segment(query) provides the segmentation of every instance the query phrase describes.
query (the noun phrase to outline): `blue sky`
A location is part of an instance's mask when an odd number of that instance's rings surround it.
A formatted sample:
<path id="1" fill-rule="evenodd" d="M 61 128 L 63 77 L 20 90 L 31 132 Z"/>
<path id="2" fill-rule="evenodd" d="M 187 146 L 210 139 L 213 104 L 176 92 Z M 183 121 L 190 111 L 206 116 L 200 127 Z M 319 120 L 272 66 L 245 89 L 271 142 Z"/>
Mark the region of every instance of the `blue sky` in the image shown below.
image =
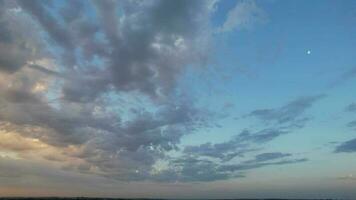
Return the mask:
<path id="1" fill-rule="evenodd" d="M 255 1 L 14 1 L 0 1 L 0 149 L 0 196 L 94 196 L 117 197 L 178 198 L 349 198 L 356 196 L 356 159 L 356 96 L 354 92 L 356 80 L 356 64 L 354 57 L 356 42 L 356 3 L 352 1 L 281 1 L 275 0 Z"/>

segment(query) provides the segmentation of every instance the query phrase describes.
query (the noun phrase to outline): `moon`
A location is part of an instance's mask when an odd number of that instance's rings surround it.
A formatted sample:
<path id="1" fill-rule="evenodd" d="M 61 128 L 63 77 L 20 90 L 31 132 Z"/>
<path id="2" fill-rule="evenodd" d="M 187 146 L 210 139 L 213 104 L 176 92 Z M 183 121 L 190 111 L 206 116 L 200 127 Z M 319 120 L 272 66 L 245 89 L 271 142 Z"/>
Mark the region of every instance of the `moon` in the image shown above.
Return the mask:
<path id="1" fill-rule="evenodd" d="M 307 54 L 310 55 L 311 53 L 311 51 L 309 50 L 307 50 Z"/>

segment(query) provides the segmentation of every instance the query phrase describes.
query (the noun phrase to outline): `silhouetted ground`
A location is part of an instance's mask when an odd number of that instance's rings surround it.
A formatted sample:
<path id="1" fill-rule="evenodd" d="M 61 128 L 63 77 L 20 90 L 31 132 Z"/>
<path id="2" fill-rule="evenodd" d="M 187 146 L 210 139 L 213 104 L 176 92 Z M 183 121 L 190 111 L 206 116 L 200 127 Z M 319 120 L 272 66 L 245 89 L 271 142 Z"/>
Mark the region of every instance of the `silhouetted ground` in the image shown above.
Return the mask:
<path id="1" fill-rule="evenodd" d="M 146 198 L 148 199 L 140 198 L 134 198 L 130 199 L 120 198 L 98 198 L 78 197 L 3 197 L 1 198 L 0 196 L 0 200 L 45 200 L 174 200 L 172 199 L 162 199 Z M 341 199 L 275 199 L 268 198 L 264 199 L 208 199 L 211 200 L 343 200 Z M 192 199 L 195 200 L 206 200 L 204 199 Z"/>

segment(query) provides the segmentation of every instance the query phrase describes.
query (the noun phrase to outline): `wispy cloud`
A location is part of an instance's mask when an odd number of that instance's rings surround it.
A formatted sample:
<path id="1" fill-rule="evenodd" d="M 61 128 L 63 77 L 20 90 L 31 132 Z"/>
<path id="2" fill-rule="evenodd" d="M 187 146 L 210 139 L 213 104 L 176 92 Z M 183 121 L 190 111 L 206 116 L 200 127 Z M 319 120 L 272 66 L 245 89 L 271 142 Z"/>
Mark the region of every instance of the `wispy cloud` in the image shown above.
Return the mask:
<path id="1" fill-rule="evenodd" d="M 248 1 L 243 0 L 241 1 L 236 1 L 236 5 L 227 13 L 226 19 L 225 21 L 219 29 L 219 32 L 227 32 L 244 29 L 248 29 L 251 28 L 257 24 L 263 22 L 267 21 L 267 15 L 264 11 L 264 10 L 259 7 L 254 0 Z"/>
<path id="2" fill-rule="evenodd" d="M 268 109 L 258 109 L 251 112 L 247 116 L 255 117 L 266 123 L 273 123 L 277 125 L 284 125 L 297 126 L 301 125 L 302 126 L 304 121 L 309 120 L 302 116 L 306 110 L 312 106 L 315 102 L 325 97 L 325 95 L 316 95 L 314 96 L 307 96 L 298 98 L 281 107 L 277 108 Z"/>
<path id="3" fill-rule="evenodd" d="M 356 152 L 356 138 L 354 139 L 352 139 L 344 142 L 339 145 L 335 148 L 335 152 L 338 153 L 349 153 Z"/>
<path id="4" fill-rule="evenodd" d="M 346 107 L 345 110 L 349 112 L 356 112 L 356 103 L 352 103 Z"/>

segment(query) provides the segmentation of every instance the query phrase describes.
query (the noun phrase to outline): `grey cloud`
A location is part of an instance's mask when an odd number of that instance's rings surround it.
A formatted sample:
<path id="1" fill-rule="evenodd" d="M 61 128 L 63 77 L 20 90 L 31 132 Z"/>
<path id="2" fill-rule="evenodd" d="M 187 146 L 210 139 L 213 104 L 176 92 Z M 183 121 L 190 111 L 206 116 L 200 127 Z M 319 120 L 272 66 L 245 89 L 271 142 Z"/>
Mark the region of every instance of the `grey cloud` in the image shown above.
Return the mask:
<path id="1" fill-rule="evenodd" d="M 244 177 L 244 173 L 232 173 L 222 172 L 218 171 L 219 164 L 208 160 L 199 159 L 192 157 L 186 157 L 180 158 L 171 161 L 170 168 L 159 173 L 156 177 L 158 181 L 173 182 L 171 181 L 192 182 L 202 182 L 231 179 L 230 178 Z"/>
<path id="2" fill-rule="evenodd" d="M 219 171 L 223 171 L 224 172 L 228 171 L 231 172 L 247 170 L 264 167 L 266 166 L 277 165 L 293 164 L 303 162 L 305 162 L 309 160 L 304 158 L 303 159 L 299 159 L 285 160 L 273 162 L 263 162 L 247 163 L 232 165 L 224 165 L 219 168 Z"/>
<path id="3" fill-rule="evenodd" d="M 352 128 L 356 128 L 356 120 L 352 121 L 348 123 L 347 122 L 347 126 Z"/>
<path id="4" fill-rule="evenodd" d="M 72 144 L 78 144 L 83 143 L 90 139 L 96 131 L 94 130 L 102 130 L 114 132 L 120 130 L 112 124 L 116 124 L 121 119 L 107 112 L 105 117 L 98 117 L 93 114 L 93 110 L 96 105 L 75 104 L 64 102 L 65 104 L 61 106 L 61 109 L 57 109 L 48 104 L 43 98 L 42 94 L 37 94 L 30 92 L 36 83 L 38 76 L 34 73 L 29 77 L 27 76 L 29 72 L 25 73 L 17 73 L 9 84 L 14 84 L 14 87 L 0 87 L 0 110 L 0 120 L 3 121 L 12 123 L 18 126 L 18 130 L 33 137 L 39 137 L 51 144 L 60 146 Z M 28 130 L 27 126 L 31 126 L 33 128 L 39 127 L 48 132 L 37 131 L 33 132 Z"/>
<path id="5" fill-rule="evenodd" d="M 7 7 L 0 7 L 2 28 L 0 34 L 0 70 L 8 72 L 17 72 L 12 75 L 3 75 L 8 79 L 5 83 L 13 86 L 0 85 L 0 114 L 1 126 L 3 130 L 15 131 L 25 137 L 36 138 L 49 145 L 61 148 L 70 145 L 80 148 L 80 152 L 67 152 L 68 156 L 79 158 L 86 163 L 76 166 L 63 166 L 64 169 L 76 170 L 82 173 L 88 173 L 89 166 L 97 167 L 99 175 L 125 181 L 149 179 L 153 179 L 150 174 L 153 164 L 164 157 L 166 152 L 177 148 L 181 137 L 204 125 L 205 114 L 193 106 L 191 102 L 183 103 L 176 99 L 168 98 L 174 91 L 174 79 L 187 63 L 196 62 L 191 55 L 204 52 L 195 48 L 202 37 L 194 32 L 202 29 L 195 19 L 208 21 L 208 15 L 204 4 L 192 3 L 184 1 L 173 3 L 155 1 L 142 5 L 126 1 L 120 8 L 125 12 L 125 20 L 119 21 L 116 10 L 120 7 L 115 2 L 105 1 L 96 2 L 95 6 L 98 12 L 98 23 L 92 21 L 82 12 L 84 8 L 80 1 L 74 5 L 75 9 L 68 8 L 69 2 L 64 2 L 65 7 L 58 9 L 41 1 L 17 1 L 23 11 L 11 18 L 7 16 Z M 103 96 L 110 92 L 120 96 L 119 92 L 139 91 L 151 97 L 163 93 L 168 97 L 163 102 L 155 102 L 154 107 L 159 107 L 158 112 L 146 112 L 133 117 L 123 123 L 119 113 L 109 111 L 113 105 L 108 104 Z M 32 91 L 38 81 L 49 77 L 58 83 L 54 86 L 59 88 L 60 98 L 51 105 L 46 96 Z M 55 71 L 34 62 L 42 56 L 54 59 L 60 68 Z M 44 43 L 49 42 L 49 47 L 59 51 L 43 53 L 39 51 L 38 38 Z M 177 12 L 168 12 L 164 9 L 168 6 L 175 6 Z M 43 38 L 39 32 L 46 33 L 47 38 Z M 103 108 L 98 115 L 95 108 Z M 111 40 L 111 47 L 105 40 Z"/>
<path id="6" fill-rule="evenodd" d="M 260 131 L 254 132 L 248 131 L 250 130 L 245 130 L 228 141 L 220 143 L 213 144 L 209 143 L 205 143 L 197 146 L 186 146 L 183 152 L 188 155 L 204 156 L 213 158 L 217 158 L 224 162 L 230 161 L 232 159 L 237 156 L 244 156 L 246 153 L 257 150 L 253 145 L 267 142 L 283 134 L 287 134 L 289 132 L 284 130 L 274 129 L 265 129 Z"/>
<path id="7" fill-rule="evenodd" d="M 313 103 L 325 96 L 323 95 L 317 95 L 315 96 L 301 97 L 279 108 L 271 109 L 260 109 L 252 111 L 252 112 L 246 116 L 253 116 L 268 124 L 272 124 L 273 128 L 265 128 L 258 131 L 244 130 L 229 141 L 224 143 L 214 144 L 207 143 L 199 146 L 189 146 L 185 148 L 184 152 L 194 155 L 206 156 L 214 158 L 218 158 L 224 161 L 228 161 L 237 156 L 242 156 L 246 153 L 256 150 L 254 146 L 263 144 L 272 140 L 278 137 L 292 132 L 293 130 L 302 128 L 309 118 L 303 116 L 306 109 L 312 106 Z M 268 153 L 270 154 L 263 154 L 256 158 L 261 160 L 281 156 L 288 156 L 288 154 Z M 257 160 L 253 160 L 250 162 L 254 162 Z"/>
<path id="8" fill-rule="evenodd" d="M 277 129 L 264 129 L 260 131 L 254 133 L 247 130 L 242 131 L 236 138 L 235 140 L 244 142 L 261 143 L 267 142 L 283 134 L 287 134 L 288 132 L 288 131 Z"/>
<path id="9" fill-rule="evenodd" d="M 281 158 L 288 157 L 292 155 L 288 153 L 274 152 L 270 152 L 272 153 L 264 153 L 256 155 L 255 160 L 253 161 L 260 162 L 267 161 L 276 159 Z"/>
<path id="10" fill-rule="evenodd" d="M 307 161 L 307 158 L 297 159 L 284 159 L 287 157 L 291 157 L 291 154 L 276 152 L 270 153 L 265 153 L 257 155 L 254 160 L 249 160 L 242 162 L 238 164 L 223 164 L 219 162 L 215 162 L 207 159 L 202 159 L 197 157 L 186 155 L 182 157 L 173 159 L 170 160 L 169 168 L 158 173 L 156 177 L 155 176 L 156 180 L 165 182 L 176 181 L 189 182 L 193 181 L 200 182 L 209 181 L 224 180 L 234 178 L 241 178 L 245 177 L 245 171 L 257 168 L 274 165 L 278 165 L 293 164 Z M 278 161 L 271 161 L 276 160 Z"/>
<path id="11" fill-rule="evenodd" d="M 13 7 L 8 1 L 3 1 L 0 10 L 0 23 L 1 27 L 0 34 L 0 70 L 7 72 L 12 73 L 18 70 L 22 67 L 29 61 L 32 59 L 40 57 L 42 44 L 39 40 L 38 35 L 38 31 L 34 28 L 34 24 L 23 15 L 18 15 L 17 17 L 13 17 L 11 11 Z"/>
<path id="12" fill-rule="evenodd" d="M 65 4 L 61 10 L 59 11 L 61 15 L 62 17 L 63 15 L 64 20 L 68 23 L 72 22 L 77 19 L 81 17 L 84 7 L 83 2 L 81 1 L 74 1 L 69 4 Z"/>
<path id="13" fill-rule="evenodd" d="M 120 40 L 119 37 L 118 27 L 120 23 L 119 23 L 117 14 L 117 9 L 118 5 L 115 1 L 111 1 L 106 0 L 102 1 L 93 1 L 94 4 L 98 13 L 100 21 L 105 33 L 107 38 L 110 42 L 111 46 L 114 48 L 115 45 L 119 43 Z"/>
<path id="14" fill-rule="evenodd" d="M 100 187 L 104 188 L 103 185 L 108 184 L 108 181 L 100 177 L 90 175 L 86 175 L 75 173 L 68 171 L 60 170 L 56 167 L 50 164 L 37 161 L 34 160 L 32 161 L 21 159 L 16 159 L 6 158 L 0 157 L 0 179 L 2 180 L 0 183 L 1 187 L 5 187 L 14 186 L 22 187 L 26 186 L 43 188 L 49 186 L 57 188 L 66 188 L 66 190 L 74 190 L 88 189 L 88 188 L 92 189 Z M 82 182 L 89 183 L 89 185 L 83 186 Z"/>
<path id="15" fill-rule="evenodd" d="M 337 177 L 337 179 L 347 181 L 356 181 L 356 177 L 355 177 L 351 174 L 346 176 Z"/>
<path id="16" fill-rule="evenodd" d="M 69 74 L 62 88 L 63 96 L 62 98 L 70 102 L 77 102 L 88 103 L 92 101 L 98 97 L 101 94 L 108 90 L 109 86 L 109 80 L 105 78 L 107 77 L 105 76 L 93 76 L 89 73 L 90 74 L 82 74 L 74 73 L 70 75 Z M 95 74 L 102 74 L 100 70 Z"/>
<path id="17" fill-rule="evenodd" d="M 87 153 L 82 157 L 90 163 L 98 167 L 102 170 L 105 176 L 109 176 L 121 180 L 135 180 L 156 179 L 149 174 L 156 160 L 165 158 L 164 152 L 176 149 L 182 136 L 189 133 L 198 126 L 201 126 L 199 118 L 201 113 L 197 110 L 182 105 L 180 108 L 164 108 L 155 115 L 148 113 L 142 113 L 138 116 L 130 121 L 123 124 L 121 133 L 115 134 L 110 134 L 105 136 L 105 140 L 95 141 L 87 146 Z"/>
<path id="18" fill-rule="evenodd" d="M 237 156 L 242 156 L 247 152 L 252 151 L 255 149 L 250 149 L 245 145 L 228 141 L 228 142 L 213 144 L 209 143 L 205 143 L 198 146 L 189 146 L 185 147 L 183 152 L 186 154 L 191 155 L 203 156 L 222 159 L 221 160 L 224 162 L 228 161 L 232 159 Z"/>
<path id="19" fill-rule="evenodd" d="M 337 146 L 334 152 L 337 153 L 349 153 L 356 152 L 356 138 L 354 139 L 352 139 L 344 142 Z"/>
<path id="20" fill-rule="evenodd" d="M 343 72 L 339 77 L 329 84 L 330 87 L 334 87 L 339 85 L 345 82 L 346 81 L 347 81 L 356 77 L 356 68 L 355 66 Z"/>
<path id="21" fill-rule="evenodd" d="M 347 106 L 345 110 L 349 112 L 356 112 L 356 103 L 351 103 L 351 104 Z"/>
<path id="22" fill-rule="evenodd" d="M 27 1 L 18 1 L 18 2 L 24 10 L 28 11 L 39 23 L 47 32 L 52 40 L 57 44 L 64 47 L 67 50 L 72 50 L 74 49 L 74 45 L 71 40 L 71 36 L 68 33 L 58 22 L 51 14 L 46 8 L 46 4 L 45 6 L 41 1 L 37 0 L 31 0 Z"/>
<path id="23" fill-rule="evenodd" d="M 58 58 L 60 63 L 63 65 L 64 70 L 73 70 L 74 67 L 81 65 L 80 59 L 83 57 L 90 61 L 96 56 L 104 55 L 106 53 L 105 46 L 99 42 L 95 35 L 99 30 L 99 27 L 88 19 L 84 14 L 84 6 L 82 1 L 70 2 L 66 2 L 63 7 L 56 11 L 59 17 L 55 17 L 48 9 L 50 6 L 52 12 L 56 8 L 42 1 L 34 0 L 30 0 L 28 1 L 17 1 L 22 8 L 33 17 L 48 35 L 50 45 L 55 45 L 63 50 L 55 54 L 53 56 Z M 77 51 L 81 52 L 79 56 Z"/>
<path id="24" fill-rule="evenodd" d="M 125 123 L 123 129 L 128 137 L 123 138 L 126 147 L 130 149 L 136 149 L 142 145 L 147 147 L 151 145 L 160 147 L 164 149 L 169 150 L 175 148 L 179 141 L 182 136 L 189 133 L 207 122 L 203 122 L 208 119 L 203 111 L 193 108 L 188 105 L 183 105 L 177 106 L 168 106 L 161 108 L 157 113 L 153 115 L 149 113 L 144 113 L 140 114 L 132 121 Z"/>
<path id="25" fill-rule="evenodd" d="M 293 123 L 297 122 L 301 120 L 299 117 L 303 115 L 306 110 L 307 109 L 311 107 L 314 103 L 324 97 L 326 96 L 324 95 L 317 95 L 315 96 L 309 96 L 301 97 L 279 108 L 269 109 L 260 109 L 252 111 L 248 116 L 252 116 L 257 118 L 267 123 L 273 122 L 279 124 Z"/>
<path id="26" fill-rule="evenodd" d="M 5 70 L 3 71 L 13 72 L 25 65 L 28 57 L 28 50 L 24 45 L 20 44 L 11 45 L 7 44 L 0 44 L 0 69 Z"/>
<path id="27" fill-rule="evenodd" d="M 31 65 L 26 65 L 30 68 L 35 69 L 44 73 L 48 75 L 59 76 L 57 77 L 62 77 L 64 76 L 60 73 L 52 70 L 50 70 L 42 66 L 35 64 L 29 64 Z"/>
<path id="28" fill-rule="evenodd" d="M 81 1 L 71 2 L 72 3 L 65 2 L 64 7 L 56 11 L 59 17 L 55 17 L 53 14 L 54 7 L 41 1 L 35 0 L 28 1 L 18 1 L 18 3 L 24 11 L 26 11 L 38 24 L 48 36 L 51 45 L 56 45 L 63 50 L 52 56 L 59 58 L 59 63 L 63 64 L 63 70 L 71 70 L 76 66 L 80 65 L 80 56 L 78 56 L 76 51 L 80 49 L 82 53 L 89 61 L 96 55 L 102 55 L 104 51 L 102 46 L 95 37 L 99 27 L 92 23 L 86 17 L 82 11 L 84 7 Z M 48 12 L 50 7 L 52 12 Z M 64 18 L 64 22 L 60 21 Z"/>
<path id="29" fill-rule="evenodd" d="M 345 80 L 353 78 L 356 76 L 356 67 L 354 67 L 352 68 L 348 71 L 344 73 L 342 78 Z"/>
<path id="30" fill-rule="evenodd" d="M 0 24 L 4 23 L 6 28 L 0 31 L 0 43 L 8 52 L 0 53 L 0 66 L 2 70 L 13 74 L 6 73 L 7 82 L 11 87 L 0 85 L 0 111 L 1 129 L 6 130 L 13 130 L 25 137 L 36 138 L 49 145 L 62 148 L 71 145 L 78 149 L 73 152 L 66 152 L 66 156 L 80 159 L 83 163 L 73 166 L 64 165 L 62 169 L 73 170 L 83 173 L 94 173 L 98 175 L 124 181 L 143 180 L 172 181 L 211 181 L 245 176 L 239 172 L 235 173 L 219 171 L 222 165 L 206 159 L 217 158 L 224 162 L 228 162 L 233 158 L 255 150 L 248 146 L 267 142 L 289 131 L 282 129 L 265 129 L 257 132 L 245 131 L 226 142 L 185 148 L 181 159 L 170 159 L 167 155 L 168 151 L 179 150 L 180 138 L 201 128 L 207 127 L 215 116 L 209 112 L 196 107 L 194 102 L 176 94 L 176 80 L 188 65 L 199 65 L 207 60 L 209 51 L 210 27 L 209 22 L 210 12 L 209 3 L 201 1 L 149 1 L 141 2 L 129 1 L 118 4 L 113 1 L 97 1 L 83 5 L 79 0 L 71 9 L 68 2 L 63 2 L 64 6 L 59 8 L 49 5 L 43 1 L 17 1 L 23 10 L 13 18 L 28 24 L 8 25 L 14 22 L 1 15 Z M 152 110 L 122 113 L 117 111 L 117 107 L 128 108 L 136 95 L 142 98 L 144 102 L 140 106 L 151 105 Z M 282 115 L 282 119 L 290 117 L 292 112 L 310 106 L 300 103 L 281 110 L 271 110 L 269 116 Z M 39 80 L 49 79 L 50 92 L 32 92 Z M 156 174 L 151 173 L 157 160 L 169 161 L 169 168 Z M 34 61 L 44 57 L 54 59 L 59 68 L 48 68 Z M 125 94 L 131 96 L 123 106 L 109 101 L 116 97 L 125 98 Z M 96 16 L 86 16 L 84 9 L 95 9 Z M 49 102 L 48 97 L 56 96 L 56 102 Z M 47 156 L 48 161 L 55 158 Z M 195 157 L 186 157 L 190 153 Z M 25 33 L 32 33 L 24 38 Z M 98 170 L 91 172 L 92 167 Z M 268 155 L 277 157 L 283 155 Z M 119 16 L 117 10 L 122 11 Z M 46 37 L 39 33 L 46 33 Z"/>
<path id="31" fill-rule="evenodd" d="M 139 91 L 154 98 L 171 95 L 177 76 L 184 70 L 184 66 L 192 63 L 197 64 L 204 62 L 207 56 L 209 42 L 209 21 L 210 11 L 208 2 L 192 1 L 167 2 L 163 1 L 131 2 L 122 2 L 118 4 L 113 1 L 96 1 L 88 7 L 94 7 L 96 11 L 98 22 L 92 22 L 82 13 L 83 7 L 80 2 L 72 5 L 78 9 L 73 9 L 65 7 L 61 10 L 57 11 L 59 16 L 64 18 L 64 24 L 48 12 L 47 5 L 43 5 L 41 1 L 19 1 L 20 5 L 41 25 L 55 43 L 64 50 L 61 56 L 61 62 L 69 73 L 85 74 L 90 77 L 93 73 L 100 79 L 107 81 L 100 87 L 91 89 L 90 95 L 87 91 L 83 98 L 77 93 L 79 97 L 74 97 L 76 88 L 69 88 L 75 85 L 86 85 L 90 83 L 85 79 L 77 79 L 75 84 L 69 83 L 62 92 L 71 99 L 80 101 L 84 98 L 88 101 L 107 91 L 110 86 L 114 86 L 117 91 Z M 82 63 L 78 61 L 82 55 L 91 62 L 95 57 L 104 62 L 94 68 L 101 68 L 101 73 L 83 71 Z M 119 9 L 123 12 L 124 17 L 117 14 Z M 74 66 L 80 67 L 74 70 Z M 70 27 L 65 29 L 62 27 Z"/>
<path id="32" fill-rule="evenodd" d="M 189 134 L 196 128 L 202 126 L 202 120 L 205 114 L 198 110 L 194 109 L 187 105 L 183 105 L 163 108 L 157 113 L 144 113 L 133 119 L 125 123 L 119 123 L 120 119 L 109 113 L 102 117 L 94 116 L 92 110 L 92 105 L 74 105 L 57 110 L 50 107 L 32 94 L 31 98 L 23 98 L 24 94 L 18 95 L 9 94 L 13 91 L 2 92 L 2 97 L 12 101 L 3 104 L 2 111 L 0 115 L 1 120 L 13 123 L 16 131 L 28 137 L 38 138 L 42 141 L 55 146 L 80 145 L 84 146 L 83 151 L 69 155 L 85 160 L 87 163 L 100 169 L 100 175 L 126 181 L 135 180 L 153 179 L 149 174 L 156 160 L 164 157 L 164 152 L 174 149 L 184 134 Z M 82 167 L 77 167 L 73 166 L 65 169 L 71 169 L 83 172 Z M 30 128 L 32 127 L 43 127 L 42 131 Z M 6 126 L 1 129 L 8 130 Z"/>
<path id="33" fill-rule="evenodd" d="M 201 51 L 195 47 L 206 45 L 200 41 L 205 37 L 201 37 L 197 34 L 205 29 L 201 24 L 206 24 L 208 14 L 206 3 L 197 1 L 191 2 L 186 1 L 172 2 L 158 1 L 155 3 L 142 3 L 139 11 L 133 4 L 127 3 L 123 3 L 123 9 L 126 15 L 124 21 L 118 22 L 115 13 L 116 6 L 107 1 L 98 1 L 96 5 L 101 20 L 101 24 L 104 28 L 106 37 L 113 46 L 111 53 L 107 57 L 109 60 L 109 69 L 113 76 L 113 84 L 120 90 L 128 91 L 133 90 L 138 90 L 153 97 L 159 94 L 166 94 L 172 87 L 177 75 L 181 71 L 183 66 L 191 62 L 199 61 Z M 174 11 L 170 10 L 169 7 L 174 7 Z M 189 48 L 189 52 L 185 50 Z"/>
<path id="34" fill-rule="evenodd" d="M 12 89 L 8 90 L 1 94 L 3 95 L 2 97 L 8 101 L 14 103 L 31 103 L 35 104 L 39 102 L 40 100 L 38 97 L 27 91 L 18 89 Z"/>

